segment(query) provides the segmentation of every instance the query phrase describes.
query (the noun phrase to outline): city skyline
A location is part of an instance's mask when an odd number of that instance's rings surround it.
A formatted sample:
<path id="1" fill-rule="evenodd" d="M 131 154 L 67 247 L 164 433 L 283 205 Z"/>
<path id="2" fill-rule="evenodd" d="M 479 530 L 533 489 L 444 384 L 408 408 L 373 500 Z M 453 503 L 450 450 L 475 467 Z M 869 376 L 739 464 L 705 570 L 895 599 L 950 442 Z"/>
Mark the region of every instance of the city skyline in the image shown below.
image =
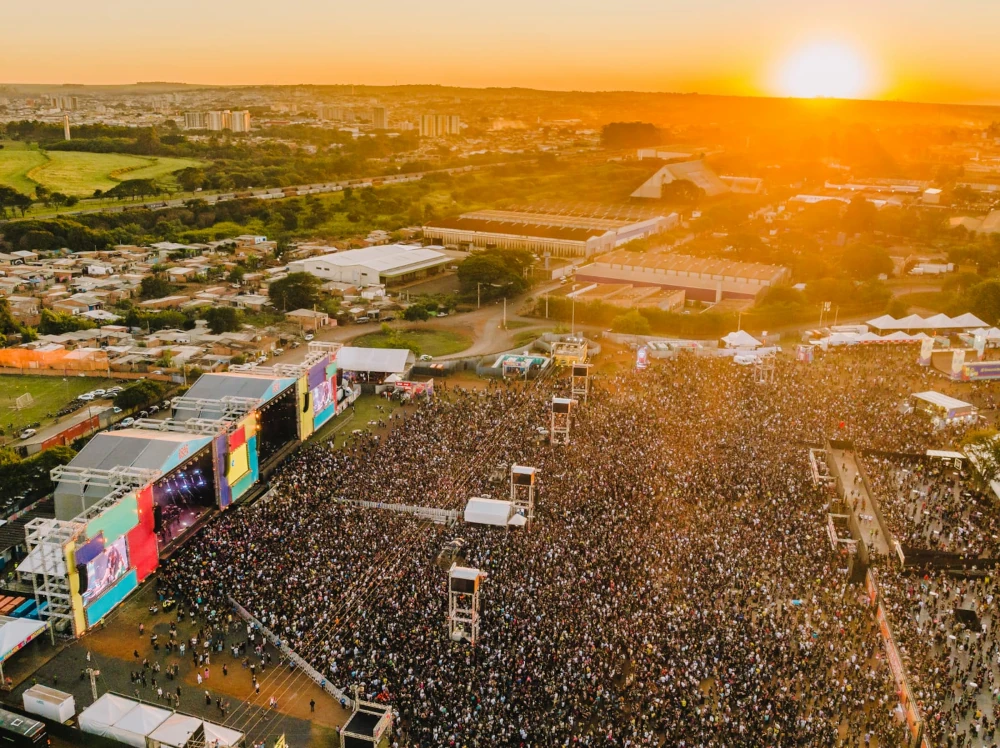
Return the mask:
<path id="1" fill-rule="evenodd" d="M 152 26 L 122 0 L 107 0 L 97 9 L 55 0 L 44 34 L 15 34 L 0 50 L 0 70 L 6 83 L 109 85 L 154 80 L 206 85 L 305 84 L 437 84 L 468 87 L 522 87 L 553 90 L 624 90 L 760 96 L 827 96 L 973 104 L 1000 103 L 1000 48 L 991 40 L 991 30 L 1000 26 L 1000 5 L 977 0 L 946 8 L 926 1 L 886 0 L 875 6 L 858 1 L 812 3 L 808 8 L 788 0 L 762 0 L 754 4 L 711 0 L 696 5 L 672 1 L 653 8 L 637 0 L 572 3 L 556 0 L 541 5 L 514 0 L 500 13 L 447 0 L 418 8 L 392 0 L 377 7 L 335 7 L 312 0 L 296 0 L 242 14 L 235 3 L 225 0 L 208 5 L 180 0 Z M 5 15 L 10 28 L 29 28 L 36 20 L 30 7 L 11 7 Z M 218 53 L 240 38 L 247 44 L 244 56 Z M 813 81 L 827 76 L 834 78 L 821 86 Z"/>

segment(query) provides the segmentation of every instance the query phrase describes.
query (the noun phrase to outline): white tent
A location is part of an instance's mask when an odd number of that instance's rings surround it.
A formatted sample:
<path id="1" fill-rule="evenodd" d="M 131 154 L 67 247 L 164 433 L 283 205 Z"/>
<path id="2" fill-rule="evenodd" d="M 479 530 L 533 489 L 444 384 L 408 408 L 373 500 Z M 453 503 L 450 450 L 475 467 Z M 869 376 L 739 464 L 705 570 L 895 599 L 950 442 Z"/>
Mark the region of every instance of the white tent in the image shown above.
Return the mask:
<path id="1" fill-rule="evenodd" d="M 924 322 L 926 329 L 941 329 L 953 327 L 953 320 L 948 316 L 942 313 L 940 313 L 927 318 Z"/>
<path id="2" fill-rule="evenodd" d="M 464 513 L 464 518 L 467 523 L 471 523 L 506 527 L 514 512 L 511 502 L 480 497 L 474 497 L 469 500 Z"/>
<path id="3" fill-rule="evenodd" d="M 1000 329 L 994 327 L 987 329 L 980 332 L 986 340 L 996 340 L 1000 339 Z"/>
<path id="4" fill-rule="evenodd" d="M 959 328 L 985 328 L 990 326 L 973 314 L 967 312 L 952 319 L 952 326 Z"/>
<path id="5" fill-rule="evenodd" d="M 106 693 L 79 715 L 79 725 L 82 732 L 103 736 L 109 736 L 111 726 L 135 707 L 137 702 L 110 693 Z"/>
<path id="6" fill-rule="evenodd" d="M 244 737 L 243 733 L 212 723 L 204 721 L 205 739 L 205 745 L 214 748 L 235 748 L 240 744 Z"/>
<path id="7" fill-rule="evenodd" d="M 896 319 L 890 315 L 886 314 L 868 321 L 867 324 L 871 327 L 877 330 L 894 329 L 896 325 Z"/>
<path id="8" fill-rule="evenodd" d="M 185 714 L 174 713 L 165 720 L 154 730 L 148 734 L 149 748 L 185 748 L 189 742 L 202 725 L 202 720 Z"/>
<path id="9" fill-rule="evenodd" d="M 762 343 L 745 331 L 740 330 L 729 334 L 722 338 L 727 347 L 734 348 L 755 348 L 760 346 Z"/>
<path id="10" fill-rule="evenodd" d="M 859 343 L 877 343 L 883 341 L 882 337 L 872 332 L 867 332 L 858 336 L 855 341 Z"/>
<path id="11" fill-rule="evenodd" d="M 164 722 L 170 716 L 171 712 L 160 708 L 140 703 L 135 706 L 108 729 L 106 736 L 137 748 L 146 748 L 146 737 Z"/>
<path id="12" fill-rule="evenodd" d="M 917 314 L 912 314 L 897 321 L 894 327 L 900 330 L 917 330 L 924 329 L 926 326 L 925 320 Z"/>

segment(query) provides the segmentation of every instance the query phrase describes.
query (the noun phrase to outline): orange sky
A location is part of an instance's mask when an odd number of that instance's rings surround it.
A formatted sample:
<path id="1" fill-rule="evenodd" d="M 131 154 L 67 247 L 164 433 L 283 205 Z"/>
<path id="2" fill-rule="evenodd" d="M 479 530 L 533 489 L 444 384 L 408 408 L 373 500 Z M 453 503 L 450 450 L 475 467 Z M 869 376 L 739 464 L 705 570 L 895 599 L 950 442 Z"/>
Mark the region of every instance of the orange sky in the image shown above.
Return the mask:
<path id="1" fill-rule="evenodd" d="M 286 0 L 265 3 L 252 0 L 177 0 L 154 4 L 107 0 L 47 0 L 43 7 L 24 3 L 5 4 L 0 49 L 0 80 L 23 83 L 127 83 L 152 80 L 218 84 L 365 83 L 433 83 L 468 86 L 522 86 L 553 89 L 683 91 L 738 94 L 783 94 L 773 82 L 784 58 L 811 42 L 832 40 L 858 50 L 871 76 L 862 97 L 978 103 L 1000 102 L 1000 0 L 838 0 L 598 0 L 506 0 L 502 3 L 474 0 L 339 2 L 335 0 Z"/>

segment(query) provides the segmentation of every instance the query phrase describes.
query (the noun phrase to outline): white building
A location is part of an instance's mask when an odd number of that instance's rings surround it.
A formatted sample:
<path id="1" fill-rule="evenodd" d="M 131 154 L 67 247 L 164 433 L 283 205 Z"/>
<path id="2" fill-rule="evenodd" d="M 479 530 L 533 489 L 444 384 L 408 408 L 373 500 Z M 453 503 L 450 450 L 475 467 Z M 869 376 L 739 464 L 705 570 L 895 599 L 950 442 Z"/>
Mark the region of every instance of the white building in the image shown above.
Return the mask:
<path id="1" fill-rule="evenodd" d="M 387 115 L 385 107 L 373 107 L 372 114 L 373 127 L 379 130 L 383 130 L 387 129 Z"/>
<path id="2" fill-rule="evenodd" d="M 244 110 L 242 111 L 235 111 L 231 113 L 231 128 L 233 132 L 241 132 L 245 133 L 250 131 L 251 127 L 251 117 L 249 111 Z"/>
<path id="3" fill-rule="evenodd" d="M 359 287 L 405 282 L 435 273 L 452 260 L 440 251 L 442 247 L 426 247 L 394 244 L 331 253 L 289 262 L 288 272 L 307 272 L 324 280 L 349 284 Z"/>

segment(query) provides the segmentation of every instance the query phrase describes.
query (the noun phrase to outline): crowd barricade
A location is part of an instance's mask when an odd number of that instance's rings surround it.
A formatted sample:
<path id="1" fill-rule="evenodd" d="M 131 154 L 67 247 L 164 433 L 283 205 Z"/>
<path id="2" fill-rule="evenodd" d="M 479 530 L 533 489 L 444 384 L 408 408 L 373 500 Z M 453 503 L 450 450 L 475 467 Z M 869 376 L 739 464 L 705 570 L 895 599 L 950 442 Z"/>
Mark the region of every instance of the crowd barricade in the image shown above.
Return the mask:
<path id="1" fill-rule="evenodd" d="M 423 519 L 428 519 L 439 524 L 451 524 L 457 521 L 461 515 L 458 511 L 412 505 L 355 500 L 337 499 L 342 503 L 374 509 L 378 509 L 400 513 L 407 513 Z"/>
<path id="2" fill-rule="evenodd" d="M 928 745 L 924 732 L 923 720 L 918 706 L 913 696 L 899 650 L 894 638 L 887 613 L 881 599 L 875 569 L 869 569 L 866 578 L 866 593 L 870 604 L 876 605 L 876 618 L 882 638 L 888 664 L 896 684 L 901 706 L 912 738 L 910 745 L 914 747 L 924 747 Z"/>
<path id="3" fill-rule="evenodd" d="M 281 641 L 279 637 L 267 627 L 255 618 L 230 596 L 229 601 L 238 615 L 264 634 L 273 646 L 277 648 L 285 657 L 308 676 L 325 691 L 343 704 L 350 701 L 350 697 L 340 689 L 334 686 L 327 678 L 317 671 L 302 658 Z"/>

